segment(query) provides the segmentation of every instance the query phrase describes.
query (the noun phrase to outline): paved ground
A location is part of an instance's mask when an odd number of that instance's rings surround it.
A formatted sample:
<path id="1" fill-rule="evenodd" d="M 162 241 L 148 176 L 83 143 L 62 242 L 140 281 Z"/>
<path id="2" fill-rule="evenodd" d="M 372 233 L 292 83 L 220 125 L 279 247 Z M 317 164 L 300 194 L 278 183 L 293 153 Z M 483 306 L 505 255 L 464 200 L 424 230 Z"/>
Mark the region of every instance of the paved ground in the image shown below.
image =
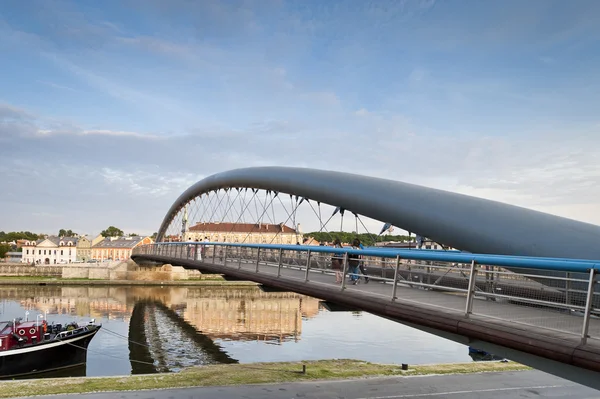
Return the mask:
<path id="1" fill-rule="evenodd" d="M 520 306 L 504 301 L 491 301 L 476 297 L 472 309 L 474 317 L 489 317 L 506 321 L 519 323 L 551 330 L 548 333 L 555 337 L 559 337 L 570 340 L 575 339 L 581 334 L 583 321 L 583 317 L 578 313 L 569 314 L 547 309 L 530 306 Z M 464 313 L 466 299 L 464 293 L 424 290 L 416 286 L 398 285 L 396 296 L 399 302 L 412 302 L 436 307 L 445 312 Z M 394 285 L 381 283 L 373 275 L 370 284 L 346 285 L 348 294 L 357 291 L 363 294 L 372 295 L 380 297 L 391 298 Z M 277 275 L 278 271 L 277 263 L 261 262 L 256 271 L 256 261 L 252 259 L 245 259 L 241 262 L 236 259 L 229 258 L 225 267 L 253 271 L 270 275 Z M 286 258 L 286 262 L 280 272 L 281 278 L 304 281 L 306 269 L 301 259 L 294 259 L 294 265 L 289 264 L 292 258 Z M 310 283 L 322 285 L 330 289 L 335 286 L 335 278 L 330 270 L 326 272 L 311 269 L 309 275 Z M 600 319 L 592 318 L 590 322 L 589 333 L 592 342 L 600 339 Z M 223 259 L 216 256 L 214 260 L 216 265 L 223 265 Z M 177 250 L 169 254 L 176 258 L 181 255 Z M 210 255 L 204 260 L 212 263 L 213 259 Z M 166 252 L 163 256 L 170 256 Z M 181 258 L 186 259 L 185 254 Z"/>
<path id="2" fill-rule="evenodd" d="M 600 392 L 538 371 L 472 374 L 440 376 L 406 377 L 366 379 L 347 381 L 333 381 L 222 387 L 196 388 L 110 393 L 78 394 L 77 399 L 166 399 L 185 398 L 254 399 L 263 398 L 267 399 L 284 398 L 331 399 L 384 399 L 407 398 L 459 398 L 463 399 L 476 398 L 484 399 L 499 398 L 569 398 L 577 399 L 590 398 L 600 398 Z M 72 399 L 73 395 L 45 396 L 50 399 Z"/>
<path id="3" fill-rule="evenodd" d="M 493 301 L 488 301 L 482 298 L 476 298 L 473 307 L 473 314 L 501 319 L 507 321 L 516 322 L 573 334 L 580 334 L 582 327 L 583 319 L 580 315 L 560 313 L 552 310 L 533 307 L 520 306 L 505 302 Z M 415 287 L 411 288 L 405 285 L 399 285 L 396 293 L 399 301 L 420 303 L 441 308 L 452 311 L 464 312 L 465 304 L 464 294 L 425 290 Z M 393 288 L 393 284 L 385 284 L 372 277 L 370 284 L 347 285 L 347 292 L 359 291 L 363 293 L 391 298 Z M 305 277 L 305 268 L 286 265 L 281 271 L 281 277 L 303 281 Z M 329 286 L 335 285 L 334 275 L 312 270 L 308 277 L 311 282 L 325 284 Z M 226 267 L 237 268 L 254 271 L 257 267 L 255 262 L 244 262 L 240 264 L 235 260 L 229 260 Z M 591 319 L 589 333 L 592 338 L 600 337 L 600 319 Z M 273 275 L 277 275 L 277 264 L 266 264 L 260 263 L 258 272 Z M 219 264 L 218 257 L 216 264 Z"/>

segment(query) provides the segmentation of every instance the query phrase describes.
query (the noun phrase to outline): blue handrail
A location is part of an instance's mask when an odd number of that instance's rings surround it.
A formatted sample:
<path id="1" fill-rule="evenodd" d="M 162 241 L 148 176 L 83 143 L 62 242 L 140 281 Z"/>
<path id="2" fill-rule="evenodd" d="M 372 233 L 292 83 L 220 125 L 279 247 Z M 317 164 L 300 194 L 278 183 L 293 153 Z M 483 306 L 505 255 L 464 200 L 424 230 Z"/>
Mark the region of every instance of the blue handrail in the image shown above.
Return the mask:
<path id="1" fill-rule="evenodd" d="M 170 242 L 158 243 L 154 245 L 192 245 L 223 246 L 247 248 L 255 248 L 303 252 L 310 251 L 314 253 L 342 254 L 346 253 L 377 257 L 390 258 L 400 257 L 401 259 L 463 263 L 470 263 L 475 260 L 476 264 L 506 267 L 588 273 L 590 269 L 600 270 L 600 260 L 569 259 L 503 255 L 483 254 L 478 254 L 455 251 L 444 251 L 409 249 L 374 249 L 370 247 L 360 250 L 322 246 L 291 245 L 269 244 L 241 243 L 192 242 Z"/>

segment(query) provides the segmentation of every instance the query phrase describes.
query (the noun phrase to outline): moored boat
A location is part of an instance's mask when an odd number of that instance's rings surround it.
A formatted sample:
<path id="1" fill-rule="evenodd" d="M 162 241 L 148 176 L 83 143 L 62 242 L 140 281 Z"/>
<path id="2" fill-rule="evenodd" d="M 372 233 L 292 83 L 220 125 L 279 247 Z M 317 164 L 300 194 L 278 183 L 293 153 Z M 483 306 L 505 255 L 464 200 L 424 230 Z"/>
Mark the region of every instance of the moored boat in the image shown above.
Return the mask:
<path id="1" fill-rule="evenodd" d="M 71 367 L 85 365 L 87 357 L 87 348 L 92 339 L 101 327 L 93 319 L 86 325 L 80 325 L 74 322 L 65 325 L 52 323 L 48 324 L 46 320 L 40 320 L 41 314 L 36 321 L 17 319 L 10 321 L 0 321 L 0 379 L 24 377 L 34 374 Z"/>

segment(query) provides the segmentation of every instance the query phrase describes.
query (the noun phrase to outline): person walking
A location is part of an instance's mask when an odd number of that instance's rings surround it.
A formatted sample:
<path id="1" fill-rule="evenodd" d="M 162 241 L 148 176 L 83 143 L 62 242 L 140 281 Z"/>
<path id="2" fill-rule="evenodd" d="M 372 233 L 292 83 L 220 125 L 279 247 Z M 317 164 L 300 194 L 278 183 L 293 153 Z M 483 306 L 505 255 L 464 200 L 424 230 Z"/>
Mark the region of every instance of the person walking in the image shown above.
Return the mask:
<path id="1" fill-rule="evenodd" d="M 360 272 L 364 277 L 365 284 L 369 283 L 369 277 L 367 276 L 366 269 L 364 262 L 359 261 L 359 268 Z M 364 248 L 363 244 L 359 241 L 361 240 L 357 238 L 353 241 L 353 247 L 355 247 L 358 249 L 364 249 Z M 359 258 L 364 260 L 363 256 L 359 256 Z"/>
<path id="2" fill-rule="evenodd" d="M 343 279 L 343 255 L 337 253 L 333 255 L 331 260 L 332 268 L 335 271 L 336 283 L 342 283 Z M 340 240 L 336 238 L 333 243 L 333 248 L 342 248 Z"/>
<path id="3" fill-rule="evenodd" d="M 360 276 L 359 277 L 360 269 L 360 254 L 350 253 L 348 255 L 348 263 L 350 274 L 350 282 L 355 285 L 358 284 Z M 358 239 L 354 239 L 352 243 L 352 249 L 356 250 L 360 249 L 360 242 Z"/>

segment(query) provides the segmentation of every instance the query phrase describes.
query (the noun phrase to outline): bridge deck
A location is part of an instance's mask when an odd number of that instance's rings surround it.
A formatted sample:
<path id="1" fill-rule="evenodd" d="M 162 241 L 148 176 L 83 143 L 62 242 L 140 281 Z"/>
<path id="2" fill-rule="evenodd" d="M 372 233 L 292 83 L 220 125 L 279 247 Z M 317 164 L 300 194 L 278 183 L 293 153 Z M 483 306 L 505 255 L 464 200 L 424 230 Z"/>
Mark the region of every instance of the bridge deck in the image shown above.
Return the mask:
<path id="1" fill-rule="evenodd" d="M 315 297 L 352 308 L 357 308 L 462 342 L 476 346 L 486 343 L 509 349 L 510 356 L 498 353 L 548 372 L 554 372 L 549 368 L 544 368 L 544 363 L 548 360 L 575 367 L 575 373 L 600 372 L 600 340 L 589 338 L 586 344 L 581 343 L 582 316 L 552 310 L 482 299 L 474 300 L 473 314 L 465 318 L 465 297 L 463 293 L 444 292 L 398 285 L 395 302 L 391 300 L 393 285 L 376 281 L 373 275 L 369 284 L 347 285 L 343 291 L 331 273 L 317 270 L 309 272 L 309 282 L 305 281 L 306 271 L 303 266 L 284 265 L 278 272 L 277 264 L 260 262 L 256 273 L 256 261 L 249 260 L 240 263 L 238 259 L 228 259 L 226 267 L 217 257 L 214 262 L 209 258 L 204 262 L 184 258 L 152 254 L 135 254 L 133 259 L 163 262 L 258 282 L 266 285 Z M 600 329 L 600 320 L 592 319 L 590 326 L 590 334 L 597 336 Z M 534 357 L 522 357 L 519 353 Z"/>
<path id="2" fill-rule="evenodd" d="M 582 332 L 583 316 L 578 313 L 563 313 L 558 311 L 529 306 L 521 306 L 513 303 L 488 300 L 484 298 L 476 296 L 473 307 L 473 317 L 486 317 L 548 329 L 562 336 L 572 338 Z M 464 315 L 465 309 L 465 294 L 458 292 L 437 291 L 402 285 L 398 285 L 396 295 L 398 303 L 406 303 L 423 304 Z M 364 283 L 363 278 L 356 286 L 347 282 L 344 291 L 344 295 L 354 295 L 358 293 L 370 296 L 390 299 L 393 292 L 393 285 L 376 280 L 378 276 L 371 276 L 369 283 Z M 314 271 L 309 274 L 309 282 L 321 284 L 323 289 L 333 290 L 337 289 L 341 291 L 341 284 L 336 284 L 334 275 L 330 272 Z M 279 278 L 283 278 L 305 282 L 305 268 L 283 265 Z M 238 262 L 234 260 L 228 263 L 228 268 L 238 269 L 252 272 L 256 272 L 256 263 Z M 278 268 L 276 264 L 261 264 L 259 266 L 259 273 L 277 276 Z M 590 322 L 590 333 L 600 332 L 600 319 L 593 318 Z M 214 263 L 222 267 L 223 263 L 217 259 Z"/>

